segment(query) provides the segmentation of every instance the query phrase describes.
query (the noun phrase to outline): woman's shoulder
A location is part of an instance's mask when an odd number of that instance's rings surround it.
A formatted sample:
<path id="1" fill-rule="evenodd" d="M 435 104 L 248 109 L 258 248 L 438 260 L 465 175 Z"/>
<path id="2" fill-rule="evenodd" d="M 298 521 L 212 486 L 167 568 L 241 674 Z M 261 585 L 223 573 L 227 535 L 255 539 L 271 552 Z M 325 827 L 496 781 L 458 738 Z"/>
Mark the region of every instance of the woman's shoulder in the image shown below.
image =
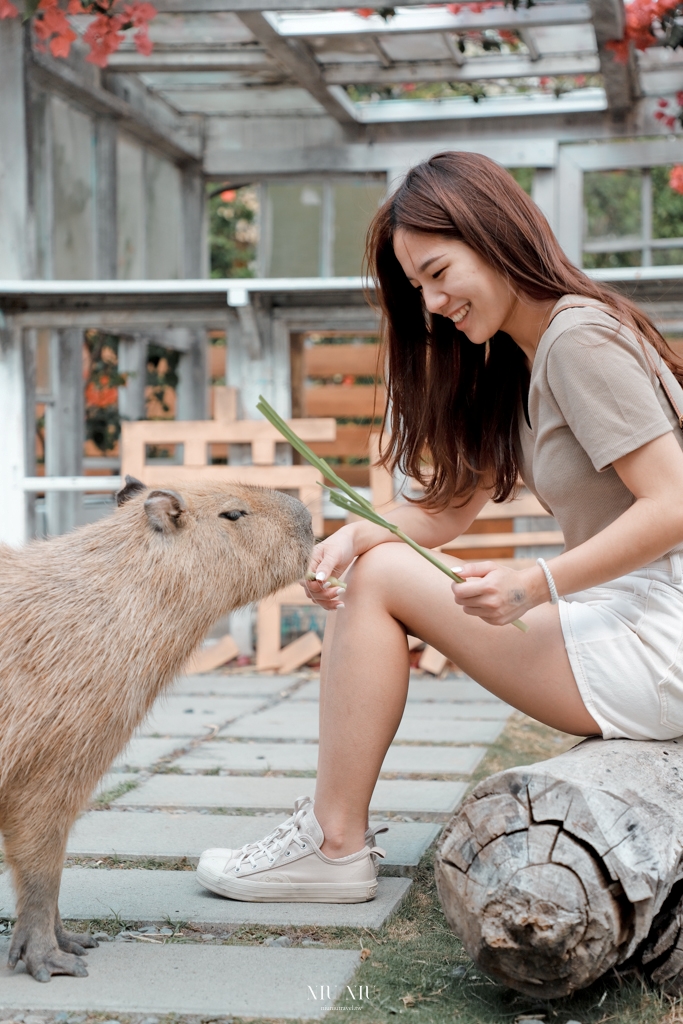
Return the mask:
<path id="1" fill-rule="evenodd" d="M 534 368 L 538 374 L 544 366 L 547 372 L 551 365 L 560 372 L 567 364 L 571 364 L 574 372 L 580 372 L 581 366 L 594 368 L 597 363 L 607 362 L 616 370 L 618 364 L 625 360 L 629 363 L 634 361 L 649 372 L 648 363 L 643 348 L 631 327 L 620 318 L 618 311 L 595 299 L 579 296 L 564 296 L 555 306 L 552 320 L 543 335 L 534 360 Z"/>
<path id="2" fill-rule="evenodd" d="M 552 349 L 556 356 L 561 351 L 579 345 L 592 347 L 613 341 L 629 350 L 640 350 L 641 347 L 631 327 L 620 317 L 619 312 L 600 300 L 581 296 L 563 296 L 555 305 L 549 325 L 544 333 L 539 346 L 539 355 L 543 351 L 548 355 Z"/>

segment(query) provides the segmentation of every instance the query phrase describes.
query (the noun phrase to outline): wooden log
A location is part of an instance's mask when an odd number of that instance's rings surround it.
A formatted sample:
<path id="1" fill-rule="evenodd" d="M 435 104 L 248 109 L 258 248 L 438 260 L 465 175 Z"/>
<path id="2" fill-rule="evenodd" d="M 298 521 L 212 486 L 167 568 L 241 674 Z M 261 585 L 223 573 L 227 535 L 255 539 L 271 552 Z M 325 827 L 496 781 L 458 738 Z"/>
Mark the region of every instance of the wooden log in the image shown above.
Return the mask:
<path id="1" fill-rule="evenodd" d="M 683 739 L 660 742 L 589 739 L 554 759 L 501 772 L 479 784 L 449 825 L 436 854 L 436 880 L 445 915 L 479 968 L 504 984 L 532 996 L 561 997 L 592 983 L 607 971 L 637 954 L 654 969 L 653 977 L 677 991 L 678 972 L 683 966 L 683 914 L 679 887 L 669 899 L 683 864 L 683 802 L 680 797 L 683 774 Z"/>

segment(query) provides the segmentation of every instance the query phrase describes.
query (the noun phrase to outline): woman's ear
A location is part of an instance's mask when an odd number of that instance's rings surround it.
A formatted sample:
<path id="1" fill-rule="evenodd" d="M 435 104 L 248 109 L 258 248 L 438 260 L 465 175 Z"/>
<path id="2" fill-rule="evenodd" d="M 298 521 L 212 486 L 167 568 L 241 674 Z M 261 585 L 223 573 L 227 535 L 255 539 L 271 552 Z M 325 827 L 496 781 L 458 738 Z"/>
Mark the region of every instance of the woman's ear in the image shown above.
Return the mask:
<path id="1" fill-rule="evenodd" d="M 144 503 L 144 508 L 153 531 L 170 534 L 183 526 L 183 517 L 188 508 L 183 499 L 177 492 L 170 490 L 152 490 Z"/>

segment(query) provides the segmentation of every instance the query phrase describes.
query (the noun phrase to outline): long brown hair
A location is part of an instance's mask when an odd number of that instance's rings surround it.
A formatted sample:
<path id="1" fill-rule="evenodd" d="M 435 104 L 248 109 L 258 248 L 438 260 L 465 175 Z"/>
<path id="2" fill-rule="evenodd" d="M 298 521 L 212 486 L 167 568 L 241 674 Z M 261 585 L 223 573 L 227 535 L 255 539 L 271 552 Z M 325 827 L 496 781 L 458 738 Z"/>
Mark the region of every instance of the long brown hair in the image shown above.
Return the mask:
<path id="1" fill-rule="evenodd" d="M 596 299 L 613 309 L 617 320 L 633 330 L 642 343 L 650 343 L 681 380 L 683 371 L 671 349 L 648 317 L 630 300 L 588 277 L 567 259 L 541 211 L 505 169 L 483 155 L 461 152 L 442 152 L 412 169 L 394 195 L 379 209 L 369 229 L 366 257 L 383 316 L 383 341 L 386 347 L 388 403 L 391 438 L 382 453 L 381 463 L 397 467 L 426 486 L 421 504 L 433 510 L 468 501 L 482 481 L 490 487 L 494 501 L 503 501 L 513 492 L 518 476 L 516 445 L 518 415 L 530 381 L 524 354 L 507 333 L 498 331 L 486 346 L 471 344 L 448 318 L 427 313 L 420 293 L 410 285 L 395 254 L 393 243 L 396 230 L 441 235 L 464 242 L 522 293 L 535 300 L 557 299 L 570 294 Z"/>

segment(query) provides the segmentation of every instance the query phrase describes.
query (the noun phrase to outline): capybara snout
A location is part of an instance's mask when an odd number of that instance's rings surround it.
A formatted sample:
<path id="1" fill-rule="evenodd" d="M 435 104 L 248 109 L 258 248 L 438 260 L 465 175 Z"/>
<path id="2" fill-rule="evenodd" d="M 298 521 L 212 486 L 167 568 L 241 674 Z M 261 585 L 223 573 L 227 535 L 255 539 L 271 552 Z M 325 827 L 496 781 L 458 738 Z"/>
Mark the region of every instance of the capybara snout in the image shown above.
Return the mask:
<path id="1" fill-rule="evenodd" d="M 150 488 L 130 477 L 117 497 L 119 507 L 111 516 L 61 537 L 31 543 L 19 552 L 0 546 L 0 827 L 17 894 L 17 918 L 8 959 L 11 967 L 21 959 L 34 977 L 45 982 L 54 974 L 87 974 L 81 956 L 94 939 L 65 932 L 56 907 L 68 833 L 96 784 L 149 711 L 153 703 L 184 666 L 213 623 L 231 610 L 261 599 L 304 576 L 313 544 L 311 517 L 303 504 L 289 495 L 257 487 L 205 485 Z"/>

